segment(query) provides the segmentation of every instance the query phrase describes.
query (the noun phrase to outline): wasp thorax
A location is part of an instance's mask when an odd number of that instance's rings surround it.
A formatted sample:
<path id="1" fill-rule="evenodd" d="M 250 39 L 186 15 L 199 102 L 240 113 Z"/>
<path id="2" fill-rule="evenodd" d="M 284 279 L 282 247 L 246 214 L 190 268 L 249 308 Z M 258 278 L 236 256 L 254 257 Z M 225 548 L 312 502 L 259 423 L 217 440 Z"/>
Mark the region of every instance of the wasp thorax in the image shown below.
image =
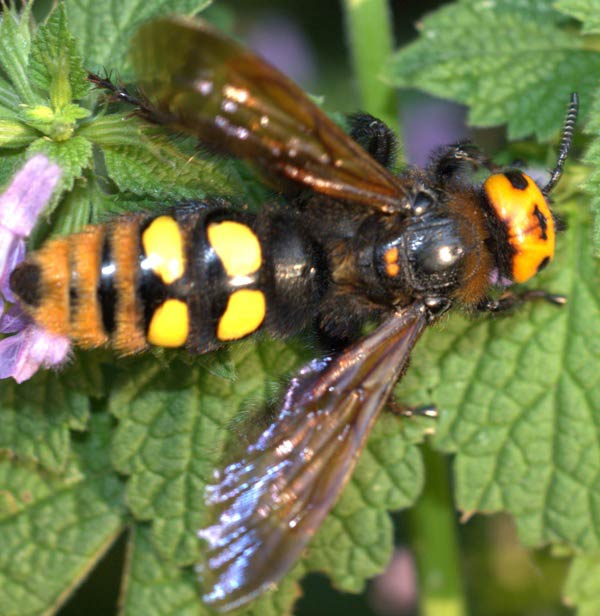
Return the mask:
<path id="1" fill-rule="evenodd" d="M 419 293 L 423 291 L 449 289 L 457 284 L 462 269 L 466 251 L 463 230 L 459 222 L 449 217 L 436 217 L 433 215 L 417 217 L 394 238 L 386 242 L 376 254 L 378 259 L 378 271 L 389 281 L 395 281 L 402 286 L 410 293 Z"/>

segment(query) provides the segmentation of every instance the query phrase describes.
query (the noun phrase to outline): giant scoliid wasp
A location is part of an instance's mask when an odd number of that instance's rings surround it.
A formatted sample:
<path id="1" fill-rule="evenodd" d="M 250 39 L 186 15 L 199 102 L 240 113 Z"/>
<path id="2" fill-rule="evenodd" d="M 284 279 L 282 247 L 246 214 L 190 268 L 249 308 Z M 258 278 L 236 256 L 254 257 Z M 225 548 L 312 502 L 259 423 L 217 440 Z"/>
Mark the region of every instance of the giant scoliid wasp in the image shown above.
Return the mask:
<path id="1" fill-rule="evenodd" d="M 199 354 L 262 329 L 274 335 L 290 335 L 312 324 L 337 344 L 338 351 L 308 364 L 292 380 L 276 417 L 237 461 L 222 469 L 205 495 L 213 523 L 199 531 L 206 557 L 198 568 L 206 602 L 222 610 L 239 606 L 278 581 L 294 563 L 336 501 L 351 474 L 372 427 L 407 364 L 409 354 L 425 328 L 454 306 L 473 311 L 500 311 L 537 296 L 559 303 L 563 298 L 540 292 L 514 293 L 508 286 L 526 281 L 547 265 L 554 255 L 556 225 L 547 198 L 559 178 L 571 144 L 578 101 L 572 96 L 556 166 L 544 188 L 519 169 L 501 170 L 470 144 L 451 145 L 435 153 L 425 168 L 407 168 L 397 175 L 387 169 L 393 162 L 394 136 L 381 122 L 365 114 L 351 116 L 349 135 L 329 119 L 293 82 L 251 52 L 202 22 L 168 16 L 145 24 L 131 46 L 141 89 L 134 95 L 96 75 L 91 79 L 118 98 L 134 104 L 147 120 L 192 135 L 212 149 L 253 162 L 273 186 L 291 197 L 285 205 L 268 204 L 255 214 L 232 207 L 219 198 L 171 208 L 160 215 L 132 214 L 68 237 L 52 240 L 13 271 L 11 287 L 37 323 L 88 347 L 109 343 L 123 353 L 141 351 L 150 344 L 180 347 Z M 491 172 L 481 186 L 467 180 L 468 172 L 480 166 Z M 370 334 L 358 336 L 367 321 L 380 323 Z"/>

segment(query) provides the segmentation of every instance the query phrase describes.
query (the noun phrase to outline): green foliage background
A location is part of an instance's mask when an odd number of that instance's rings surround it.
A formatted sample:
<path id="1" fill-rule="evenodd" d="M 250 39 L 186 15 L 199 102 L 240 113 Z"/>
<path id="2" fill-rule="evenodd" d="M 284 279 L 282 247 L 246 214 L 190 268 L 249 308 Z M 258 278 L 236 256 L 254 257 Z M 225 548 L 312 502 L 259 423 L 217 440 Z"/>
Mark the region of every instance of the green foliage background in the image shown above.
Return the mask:
<path id="1" fill-rule="evenodd" d="M 400 399 L 417 404 L 434 400 L 442 410 L 431 447 L 454 454 L 455 505 L 465 513 L 507 511 L 514 516 L 521 540 L 528 546 L 554 545 L 574 558 L 563 595 L 584 614 L 597 614 L 600 594 L 600 363 L 599 268 L 594 255 L 588 202 L 599 209 L 600 62 L 598 0 L 505 0 L 456 0 L 421 20 L 417 40 L 393 53 L 386 64 L 365 72 L 358 61 L 369 53 L 358 36 L 352 49 L 363 80 L 374 75 L 394 87 L 413 87 L 469 105 L 471 123 L 482 126 L 506 125 L 510 139 L 534 135 L 541 143 L 529 147 L 531 162 L 552 165 L 556 139 L 570 91 L 579 91 L 588 144 L 585 167 L 573 160 L 556 194 L 556 208 L 569 224 L 559 241 L 557 260 L 536 284 L 570 296 L 566 309 L 534 304 L 507 318 L 475 320 L 456 314 L 427 333 L 398 392 Z M 191 567 L 199 555 L 195 532 L 203 519 L 203 488 L 221 458 L 233 420 L 248 416 L 274 395 L 278 385 L 311 354 L 302 344 L 255 340 L 201 359 L 168 352 L 120 361 L 107 352 L 79 354 L 61 374 L 42 373 L 23 385 L 0 382 L 0 614 L 10 616 L 56 612 L 124 530 L 129 530 L 120 606 L 121 614 L 203 614 Z M 164 202 L 216 193 L 256 205 L 263 190 L 238 163 L 199 156 L 193 143 L 174 139 L 122 111 L 106 107 L 85 81 L 86 69 L 117 68 L 123 80 L 130 77 L 126 51 L 129 37 L 141 21 L 165 12 L 200 12 L 208 2 L 185 0 L 64 0 L 36 26 L 29 4 L 20 15 L 5 8 L 0 27 L 0 183 L 5 184 L 17 167 L 34 152 L 44 152 L 62 164 L 62 184 L 32 243 L 135 208 L 156 209 Z M 275 592 L 258 600 L 244 614 L 288 614 L 298 594 L 297 582 L 307 571 L 325 571 L 338 589 L 356 593 L 387 564 L 394 542 L 389 510 L 408 507 L 416 501 L 425 480 L 419 444 L 434 427 L 429 420 L 402 422 L 388 414 L 377 425 L 350 484 L 301 561 Z M 383 97 L 373 96 L 372 104 L 387 113 Z"/>

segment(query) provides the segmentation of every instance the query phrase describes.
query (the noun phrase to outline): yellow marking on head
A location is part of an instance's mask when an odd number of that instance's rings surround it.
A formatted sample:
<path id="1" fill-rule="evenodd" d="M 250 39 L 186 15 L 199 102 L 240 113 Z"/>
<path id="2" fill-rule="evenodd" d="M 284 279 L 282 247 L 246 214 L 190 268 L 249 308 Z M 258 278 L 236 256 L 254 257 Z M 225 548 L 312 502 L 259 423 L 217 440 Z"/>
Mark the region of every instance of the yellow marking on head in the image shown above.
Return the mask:
<path id="1" fill-rule="evenodd" d="M 262 261 L 262 255 L 260 243 L 256 235 L 247 225 L 233 221 L 224 221 L 222 222 L 209 224 L 207 230 L 207 237 L 212 247 L 219 257 L 228 276 L 232 277 L 247 276 L 256 272 L 260 268 Z"/>
<path id="2" fill-rule="evenodd" d="M 152 317 L 148 331 L 147 338 L 148 342 L 154 345 L 166 347 L 179 347 L 186 343 L 189 330 L 189 321 L 188 308 L 186 303 L 180 300 L 174 299 L 167 299 L 163 304 L 156 309 Z"/>
<path id="3" fill-rule="evenodd" d="M 144 261 L 144 266 L 151 268 L 162 280 L 166 284 L 172 283 L 183 275 L 185 262 L 183 248 L 183 239 L 177 222 L 169 216 L 160 216 L 151 222 L 142 235 L 142 241 L 146 257 Z"/>
<path id="4" fill-rule="evenodd" d="M 484 189 L 489 202 L 500 220 L 507 227 L 508 241 L 514 252 L 511 263 L 511 276 L 513 281 L 519 283 L 527 281 L 539 271 L 540 266 L 553 259 L 555 248 L 555 224 L 547 200 L 532 178 L 521 172 L 517 177 L 522 183 L 516 187 L 505 173 L 498 173 L 489 177 L 484 183 Z"/>
<path id="5" fill-rule="evenodd" d="M 219 322 L 217 329 L 217 338 L 222 341 L 234 340 L 242 338 L 256 331 L 263 322 L 266 314 L 266 304 L 265 297 L 262 291 L 247 289 L 242 289 L 232 293 L 228 301 L 226 309 Z"/>

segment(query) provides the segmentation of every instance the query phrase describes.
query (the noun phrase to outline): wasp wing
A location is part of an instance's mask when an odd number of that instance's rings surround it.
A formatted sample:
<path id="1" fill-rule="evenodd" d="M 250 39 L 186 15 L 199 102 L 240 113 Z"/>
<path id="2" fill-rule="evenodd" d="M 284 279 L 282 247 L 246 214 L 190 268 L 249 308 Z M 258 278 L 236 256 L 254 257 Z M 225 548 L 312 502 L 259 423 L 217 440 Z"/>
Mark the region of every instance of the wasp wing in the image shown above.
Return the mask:
<path id="1" fill-rule="evenodd" d="M 402 182 L 381 166 L 324 114 L 297 85 L 259 57 L 203 22 L 179 17 L 162 17 L 141 26 L 132 44 L 132 60 L 143 90 L 157 110 L 154 120 L 191 134 L 213 147 L 259 164 L 263 170 L 330 196 L 352 200 L 383 211 L 397 211 L 403 208 L 405 192 Z"/>
<path id="2" fill-rule="evenodd" d="M 239 461 L 226 467 L 217 477 L 214 485 L 208 487 L 206 498 L 213 522 L 198 534 L 208 543 L 198 570 L 204 591 L 203 600 L 220 610 L 231 609 L 246 602 L 280 579 L 292 565 L 331 509 L 349 478 L 376 418 L 405 367 L 411 350 L 428 322 L 423 304 L 415 303 L 392 316 L 376 330 L 336 357 L 312 361 L 293 379 L 277 417 Z"/>

